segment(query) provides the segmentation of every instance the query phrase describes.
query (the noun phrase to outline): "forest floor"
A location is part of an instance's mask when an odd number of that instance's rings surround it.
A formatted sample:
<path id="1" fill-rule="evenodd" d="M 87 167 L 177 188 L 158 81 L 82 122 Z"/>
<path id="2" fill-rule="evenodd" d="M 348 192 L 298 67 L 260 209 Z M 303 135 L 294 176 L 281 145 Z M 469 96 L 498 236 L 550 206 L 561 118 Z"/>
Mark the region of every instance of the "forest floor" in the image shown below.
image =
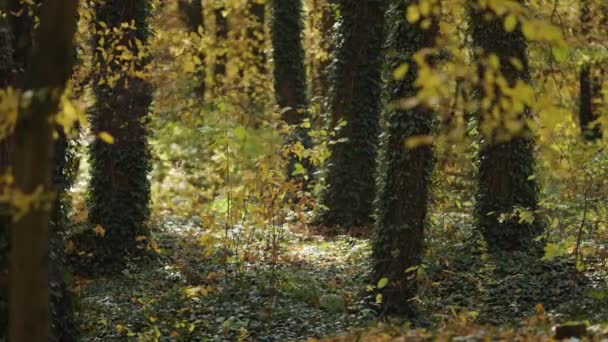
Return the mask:
<path id="1" fill-rule="evenodd" d="M 159 247 L 158 257 L 144 260 L 134 260 L 118 275 L 90 278 L 76 277 L 74 289 L 78 297 L 77 318 L 85 341 L 125 340 L 159 341 L 285 341 L 344 334 L 355 328 L 371 327 L 379 321 L 378 307 L 373 301 L 375 294 L 367 280 L 369 240 L 342 236 L 327 238 L 299 229 L 287 230 L 280 252 L 274 262 L 262 260 L 241 263 L 237 273 L 233 264 L 217 262 L 216 255 L 222 255 L 222 249 L 210 254 L 199 242 L 203 236 L 196 222 L 174 217 L 165 219 L 153 230 Z M 603 265 L 589 260 L 584 272 L 574 272 L 572 262 L 561 260 L 543 261 L 536 257 L 520 253 L 489 255 L 466 245 L 453 244 L 439 249 L 434 249 L 418 275 L 423 285 L 418 300 L 422 318 L 413 324 L 433 330 L 454 324 L 483 324 L 522 327 L 528 318 L 539 314 L 539 310 L 546 310 L 547 321 L 560 322 L 583 319 L 593 323 L 608 322 L 608 276 Z M 397 326 L 404 322 L 391 320 Z"/>
<path id="2" fill-rule="evenodd" d="M 159 257 L 152 261 L 133 261 L 118 275 L 95 278 L 77 278 L 75 289 L 79 297 L 77 315 L 85 341 L 101 341 L 128 336 L 148 336 L 152 342 L 155 336 L 160 336 L 160 340 L 209 341 L 234 340 L 283 341 L 345 333 L 349 327 L 365 325 L 374 321 L 377 315 L 362 300 L 357 302 L 364 280 L 361 270 L 370 269 L 366 262 L 369 246 L 365 240 L 342 236 L 328 241 L 321 237 L 290 232 L 279 258 L 274 264 L 263 262 L 242 265 L 237 275 L 231 265 L 228 270 L 210 256 L 199 243 L 202 234 L 190 222 L 176 218 L 164 220 L 161 228 L 154 230 L 160 249 Z"/>

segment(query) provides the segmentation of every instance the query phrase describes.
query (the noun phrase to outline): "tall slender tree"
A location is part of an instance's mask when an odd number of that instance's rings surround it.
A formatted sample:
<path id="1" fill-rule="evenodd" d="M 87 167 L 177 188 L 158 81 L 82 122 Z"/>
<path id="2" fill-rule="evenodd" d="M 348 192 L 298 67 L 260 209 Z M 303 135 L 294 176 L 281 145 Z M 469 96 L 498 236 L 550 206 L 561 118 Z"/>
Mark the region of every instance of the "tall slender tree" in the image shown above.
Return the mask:
<path id="1" fill-rule="evenodd" d="M 216 7 L 213 12 L 215 23 L 215 50 L 214 79 L 216 91 L 220 90 L 224 83 L 227 71 L 227 43 L 229 31 L 228 20 L 226 13 L 226 8 L 222 1 L 222 3 L 216 4 Z"/>
<path id="2" fill-rule="evenodd" d="M 317 78 L 314 83 L 316 89 L 315 92 L 316 96 L 320 96 L 328 99 L 331 87 L 331 60 L 336 47 L 334 27 L 337 21 L 337 0 L 326 0 L 321 2 L 321 22 L 320 26 L 321 31 L 322 47 L 327 54 L 327 58 L 318 64 L 318 73 Z"/>
<path id="3" fill-rule="evenodd" d="M 251 24 L 247 31 L 247 35 L 249 40 L 249 49 L 251 53 L 255 69 L 260 73 L 265 73 L 267 59 L 264 50 L 264 40 L 265 42 L 264 28 L 266 20 L 266 4 L 265 0 L 253 0 L 248 3 L 248 13 Z"/>
<path id="4" fill-rule="evenodd" d="M 199 30 L 204 27 L 203 0 L 179 0 L 178 5 L 182 18 L 188 30 L 192 34 L 199 34 Z M 205 78 L 205 60 L 206 58 L 204 53 L 200 52 L 197 57 L 202 61 L 197 74 L 198 84 L 195 88 L 196 93 L 202 98 L 204 98 L 206 89 Z"/>
<path id="5" fill-rule="evenodd" d="M 36 34 L 36 42 L 23 78 L 23 89 L 34 92 L 30 102 L 19 110 L 17 123 L 14 134 L 16 152 L 11 160 L 14 168 L 15 185 L 19 191 L 30 194 L 40 190 L 47 192 L 51 191 L 51 181 L 53 150 L 53 126 L 51 118 L 57 112 L 60 98 L 71 73 L 72 65 L 73 38 L 76 26 L 77 0 L 48 0 L 43 3 L 40 13 L 40 25 Z M 10 341 L 22 341 L 45 342 L 49 340 L 49 224 L 50 214 L 45 205 L 31 207 L 26 213 L 18 215 L 14 219 L 11 242 L 10 293 Z"/>
<path id="6" fill-rule="evenodd" d="M 364 226 L 372 223 L 372 210 L 375 191 L 374 177 L 380 113 L 381 77 L 382 51 L 385 13 L 387 0 L 370 0 L 354 1 L 344 0 L 338 2 L 341 15 L 337 37 L 337 47 L 333 66 L 331 98 L 331 120 L 330 127 L 336 127 L 340 121 L 344 120 L 348 123 L 338 133 L 338 138 L 346 141 L 331 146 L 331 156 L 328 161 L 325 192 L 323 198 L 324 205 L 329 208 L 324 215 L 324 223 L 328 225 L 350 226 Z"/>
<path id="7" fill-rule="evenodd" d="M 511 87 L 519 81 L 530 84 L 530 77 L 527 54 L 527 43 L 519 24 L 511 32 L 505 29 L 504 18 L 493 11 L 491 7 L 480 5 L 481 1 L 471 0 L 469 4 L 471 33 L 479 60 L 479 80 L 478 95 L 480 100 L 479 113 L 479 122 L 482 139 L 479 153 L 478 186 L 475 210 L 478 224 L 491 249 L 517 249 L 526 248 L 543 229 L 539 221 L 529 222 L 513 215 L 517 209 L 532 211 L 537 210 L 539 187 L 534 177 L 535 171 L 534 138 L 526 123 L 531 114 L 529 108 L 515 114 L 515 118 L 507 117 L 500 105 L 501 100 L 507 99 L 501 88 L 490 75 L 498 71 Z M 507 126 L 507 121 L 514 119 L 522 122 L 525 129 L 512 135 Z M 498 57 L 499 65 L 498 70 L 493 70 L 490 61 Z M 497 119 L 494 114 L 497 112 L 501 114 Z M 514 59 L 520 63 L 512 63 Z M 489 126 L 493 129 L 483 129 Z"/>
<path id="8" fill-rule="evenodd" d="M 149 215 L 150 185 L 147 177 L 150 167 L 146 122 L 152 95 L 151 85 L 138 74 L 145 71 L 148 60 L 146 56 L 146 46 L 150 31 L 148 27 L 149 0 L 109 0 L 95 4 L 95 31 L 93 37 L 93 65 L 99 65 L 93 78 L 96 103 L 90 115 L 91 129 L 97 137 L 91 144 L 89 150 L 92 169 L 89 199 L 89 221 L 96 229 L 96 254 L 107 266 L 112 267 L 112 263 L 121 262 L 121 256 L 138 251 L 136 237 L 147 235 L 146 221 Z"/>
<path id="9" fill-rule="evenodd" d="M 274 68 L 274 87 L 278 105 L 283 109 L 282 119 L 289 125 L 299 125 L 309 116 L 307 108 L 308 102 L 306 87 L 306 74 L 302 41 L 302 21 L 301 17 L 302 7 L 301 0 L 286 1 L 282 0 L 271 0 L 273 13 L 272 28 L 272 37 Z M 287 143 L 299 142 L 306 148 L 311 147 L 310 139 L 305 128 L 297 127 L 291 136 L 287 138 Z M 288 175 L 292 174 L 297 158 L 292 154 L 288 171 Z M 310 166 L 307 172 L 311 173 Z"/>
<path id="10" fill-rule="evenodd" d="M 597 123 L 593 124 L 596 120 L 600 118 L 600 107 L 604 99 L 602 91 L 602 85 L 603 79 L 608 71 L 604 61 L 592 61 L 582 65 L 580 72 L 580 98 L 579 119 L 582 132 L 584 138 L 591 141 L 601 139 L 602 135 L 601 127 Z M 608 4 L 597 2 L 590 0 L 580 0 L 580 18 L 583 35 L 588 44 L 598 44 L 596 36 L 601 37 L 605 37 L 608 33 Z"/>
<path id="11" fill-rule="evenodd" d="M 266 4 L 264 0 L 252 0 L 247 5 L 249 24 L 247 30 L 247 60 L 246 66 L 247 70 L 241 70 L 242 77 L 248 77 L 250 85 L 246 87 L 246 92 L 250 103 L 259 103 L 258 99 L 260 92 L 265 91 L 259 81 L 264 79 L 267 72 L 267 58 L 265 52 L 265 44 L 266 40 L 265 33 L 266 9 Z"/>
<path id="12" fill-rule="evenodd" d="M 8 331 L 8 259 L 10 235 L 9 233 L 11 217 L 10 214 L 10 206 L 3 202 L 0 206 L 0 340 L 7 337 Z M 12 36 L 8 19 L 5 17 L 0 19 L 0 91 L 5 91 L 13 82 L 14 72 L 14 68 Z M 0 175 L 5 175 L 9 170 L 10 162 L 11 138 L 10 140 L 11 132 L 9 127 L 4 127 L 2 132 L 0 132 Z M 0 12 L 6 12 L 7 6 L 7 1 L 0 2 L 1 7 Z M 3 189 L 0 189 L 0 193 L 7 191 L 6 184 L 2 184 Z M 0 113 L 0 116 L 4 117 L 5 113 Z"/>
<path id="13" fill-rule="evenodd" d="M 407 7 L 418 2 L 414 0 L 391 0 L 389 10 L 387 15 L 391 29 L 387 40 L 387 83 L 385 91 L 387 106 L 387 129 L 381 142 L 377 176 L 378 194 L 375 204 L 377 217 L 373 234 L 373 273 L 376 281 L 385 278 L 389 281 L 382 290 L 384 309 L 390 313 L 414 314 L 414 307 L 407 301 L 415 296 L 417 287 L 411 272 L 407 273 L 405 271 L 420 264 L 423 252 L 429 185 L 434 163 L 433 147 L 427 144 L 409 148 L 405 146 L 408 139 L 432 134 L 434 119 L 434 111 L 422 104 L 410 109 L 402 109 L 396 104 L 401 99 L 416 96 L 417 88 L 414 84 L 418 76 L 418 69 L 413 54 L 422 49 L 433 47 L 438 31 L 438 1 L 430 1 L 434 8 L 429 18 L 431 25 L 425 30 L 417 23 L 411 23 L 406 20 L 405 15 Z M 405 64 L 409 69 L 406 74 L 393 76 L 395 69 L 403 68 Z"/>

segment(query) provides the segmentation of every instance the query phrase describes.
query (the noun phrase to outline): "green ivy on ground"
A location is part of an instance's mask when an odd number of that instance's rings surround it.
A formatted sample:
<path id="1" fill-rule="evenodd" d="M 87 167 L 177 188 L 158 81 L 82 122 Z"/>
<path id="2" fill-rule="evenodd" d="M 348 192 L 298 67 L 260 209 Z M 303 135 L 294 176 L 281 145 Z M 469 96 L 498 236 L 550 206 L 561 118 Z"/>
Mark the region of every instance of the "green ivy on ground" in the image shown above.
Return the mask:
<path id="1" fill-rule="evenodd" d="M 544 306 L 548 320 L 559 322 L 585 318 L 596 324 L 608 320 L 608 305 L 597 305 L 608 300 L 608 277 L 593 260 L 588 260 L 586 271 L 576 274 L 570 260 L 539 261 L 537 257 L 517 252 L 492 255 L 475 246 L 456 244 L 436 251 L 435 256 L 426 259 L 419 273 L 422 286 L 419 299 L 423 318 L 412 323 L 427 330 L 394 329 L 405 322 L 387 317 L 378 317 L 379 305 L 373 302 L 376 293 L 373 284 L 366 283 L 370 249 L 368 240 L 342 236 L 328 239 L 290 229 L 279 262 L 270 265 L 262 260 L 252 261 L 236 274 L 232 268 L 227 274 L 221 264 L 214 261 L 220 255 L 208 255 L 200 242 L 201 232 L 199 219 L 168 216 L 152 232 L 161 249 L 159 261 L 132 261 L 117 275 L 89 278 L 76 277 L 74 290 L 78 293 L 77 319 L 85 341 L 105 341 L 112 338 L 139 337 L 145 340 L 200 341 L 232 341 L 236 340 L 283 341 L 344 335 L 356 329 L 375 331 L 378 322 L 391 322 L 389 331 L 398 331 L 406 336 L 459 336 L 465 331 L 482 334 L 512 334 L 527 319 L 534 316 L 537 303 Z M 501 324 L 509 328 L 502 330 L 490 327 L 477 328 L 478 324 Z M 459 323 L 459 330 L 445 329 Z"/>

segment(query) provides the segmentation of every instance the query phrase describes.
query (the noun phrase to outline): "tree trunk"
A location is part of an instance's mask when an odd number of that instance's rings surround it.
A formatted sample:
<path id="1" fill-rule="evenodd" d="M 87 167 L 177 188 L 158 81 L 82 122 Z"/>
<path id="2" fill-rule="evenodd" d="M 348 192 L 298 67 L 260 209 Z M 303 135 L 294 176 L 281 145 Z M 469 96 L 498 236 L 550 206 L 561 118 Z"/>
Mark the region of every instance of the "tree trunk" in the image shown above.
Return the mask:
<path id="1" fill-rule="evenodd" d="M 515 134 L 507 129 L 506 121 L 514 119 L 506 116 L 500 108 L 500 102 L 504 97 L 498 85 L 494 84 L 492 80 L 486 78 L 486 71 L 493 72 L 480 63 L 479 70 L 480 82 L 478 92 L 480 103 L 479 122 L 482 139 L 479 155 L 478 188 L 475 210 L 478 224 L 491 249 L 520 249 L 529 247 L 533 239 L 542 232 L 542 225 L 536 220 L 530 223 L 513 214 L 515 209 L 520 208 L 534 212 L 538 206 L 539 186 L 533 176 L 535 172 L 534 139 L 525 121 L 531 116 L 528 107 L 514 118 L 524 123 L 524 130 Z M 470 19 L 473 41 L 480 59 L 487 60 L 492 53 L 500 59 L 500 72 L 510 86 L 514 86 L 518 80 L 529 84 L 530 80 L 527 55 L 527 44 L 519 25 L 511 33 L 504 30 L 504 18 L 498 16 L 488 8 L 481 8 L 477 1 L 471 0 L 470 5 Z M 510 60 L 514 58 L 521 62 L 521 68 L 516 67 Z M 493 94 L 487 94 L 483 87 L 493 86 Z M 493 117 L 493 110 L 498 110 L 501 115 L 498 119 Z M 482 99 L 491 105 L 484 107 Z M 492 127 L 489 131 L 485 129 L 490 123 Z M 506 215 L 505 219 L 501 220 L 500 215 Z"/>
<path id="2" fill-rule="evenodd" d="M 334 31 L 334 26 L 337 20 L 335 8 L 337 0 L 326 0 L 322 5 L 321 29 L 322 39 L 322 47 L 328 55 L 327 59 L 321 62 L 318 67 L 319 74 L 315 83 L 316 85 L 316 95 L 319 96 L 327 101 L 329 96 L 331 84 L 331 69 L 330 67 L 332 58 L 336 45 L 336 34 Z M 324 104 L 323 113 L 325 110 L 325 106 L 329 104 Z"/>
<path id="3" fill-rule="evenodd" d="M 76 26 L 77 0 L 46 0 L 41 8 L 40 23 L 37 33 L 37 44 L 34 48 L 24 78 L 24 89 L 35 92 L 31 102 L 27 107 L 20 108 L 18 121 L 15 131 L 15 154 L 13 160 L 16 190 L 30 195 L 40 190 L 44 193 L 49 192 L 52 166 L 53 126 L 49 120 L 57 111 L 60 98 L 69 77 L 72 64 L 73 38 Z M 49 237 L 48 227 L 50 215 L 48 202 L 31 208 L 24 215 L 15 217 L 13 226 L 10 277 L 10 341 L 48 341 L 49 337 Z"/>
<path id="4" fill-rule="evenodd" d="M 204 27 L 203 5 L 202 0 L 179 0 L 178 5 L 184 22 L 189 32 L 193 34 L 199 34 L 199 29 Z M 199 70 L 196 75 L 198 79 L 198 85 L 195 89 L 196 93 L 204 100 L 206 87 L 205 82 L 205 60 L 206 58 L 204 53 L 200 52 L 198 56 L 201 61 L 201 65 L 199 66 Z"/>
<path id="5" fill-rule="evenodd" d="M 8 261 L 10 234 L 9 235 L 11 218 L 9 205 L 5 203 L 0 203 L 0 340 L 7 337 L 8 331 Z M 4 91 L 8 87 L 13 84 L 14 74 L 13 45 L 13 39 L 8 20 L 5 18 L 0 18 L 0 91 Z M 11 137 L 11 131 L 1 131 L 0 136 L 0 174 L 3 175 L 7 173 L 10 165 Z M 0 10 L 6 10 L 6 2 L 0 1 Z M 2 183 L 3 188 L 0 189 L 0 193 L 7 191 Z"/>
<path id="6" fill-rule="evenodd" d="M 70 205 L 70 197 L 67 192 L 74 182 L 76 176 L 78 160 L 76 156 L 73 143 L 65 134 L 62 127 L 57 127 L 58 137 L 54 142 L 52 182 L 53 190 L 56 194 L 54 201 L 49 227 L 50 233 L 50 269 L 49 282 L 51 294 L 50 298 L 51 334 L 49 341 L 56 342 L 68 342 L 77 341 L 78 334 L 75 322 L 72 295 L 64 279 L 66 258 L 62 236 L 69 222 L 68 216 Z"/>
<path id="7" fill-rule="evenodd" d="M 149 107 L 152 100 L 152 89 L 150 84 L 135 73 L 144 71 L 148 61 L 147 57 L 109 62 L 100 50 L 111 56 L 120 56 L 121 52 L 116 47 L 128 46 L 133 56 L 138 56 L 145 47 L 150 33 L 147 22 L 149 11 L 149 2 L 145 0 L 109 0 L 105 2 L 96 4 L 95 15 L 96 30 L 93 41 L 94 47 L 93 65 L 101 65 L 93 79 L 96 102 L 90 117 L 92 130 L 97 137 L 90 147 L 91 169 L 92 169 L 89 200 L 89 220 L 91 228 L 99 226 L 97 233 L 91 232 L 94 236 L 96 254 L 98 262 L 95 266 L 98 271 L 112 271 L 121 266 L 125 255 L 138 252 L 136 237 L 149 235 L 146 223 L 149 216 L 150 186 L 147 176 L 150 168 L 149 153 L 146 124 Z M 115 28 L 120 29 L 123 23 L 134 23 L 133 27 L 125 29 L 122 34 L 101 37 L 105 29 L 100 25 L 103 21 L 110 31 Z M 99 133 L 108 132 L 113 138 L 113 143 L 101 140 Z M 119 44 L 114 44 L 114 40 L 119 40 Z"/>
<path id="8" fill-rule="evenodd" d="M 216 52 L 215 57 L 214 74 L 216 93 L 222 93 L 222 88 L 224 84 L 227 70 L 226 68 L 227 60 L 227 43 L 229 30 L 228 25 L 228 20 L 225 14 L 226 8 L 222 6 L 214 9 L 215 27 L 215 46 Z"/>
<path id="9" fill-rule="evenodd" d="M 415 272 L 405 272 L 408 268 L 420 265 L 423 252 L 429 185 L 434 163 L 433 147 L 427 144 L 411 148 L 404 146 L 408 139 L 417 136 L 426 136 L 431 134 L 435 115 L 432 109 L 420 105 L 408 110 L 399 109 L 395 102 L 417 95 L 417 88 L 414 84 L 418 76 L 418 68 L 413 56 L 417 51 L 434 46 L 438 30 L 438 19 L 433 15 L 431 27 L 425 30 L 420 27 L 418 23 L 412 24 L 406 20 L 404 14 L 409 5 L 417 3 L 413 0 L 392 0 L 388 14 L 391 30 L 386 44 L 389 61 L 386 78 L 388 82 L 385 91 L 388 106 L 387 119 L 388 129 L 381 143 L 378 170 L 378 194 L 376 204 L 377 217 L 373 237 L 373 266 L 375 281 L 386 277 L 390 282 L 382 289 L 384 311 L 389 313 L 414 314 L 414 305 L 407 301 L 416 295 Z M 401 79 L 394 79 L 393 71 L 405 63 L 409 66 L 409 72 Z"/>
<path id="10" fill-rule="evenodd" d="M 267 73 L 267 58 L 264 50 L 266 40 L 264 27 L 265 23 L 265 14 L 266 8 L 265 3 L 261 3 L 253 1 L 248 4 L 248 9 L 250 22 L 247 30 L 248 46 L 248 51 L 250 54 L 250 60 L 247 66 L 247 70 L 241 72 L 242 77 L 246 77 L 250 80 L 249 85 L 245 91 L 251 104 L 259 104 L 259 97 L 264 89 L 261 80 L 264 80 Z M 252 75 L 247 75 L 251 73 Z"/>
<path id="11" fill-rule="evenodd" d="M 583 137 L 589 141 L 597 140 L 602 138 L 602 130 L 599 124 L 594 122 L 600 118 L 600 108 L 604 100 L 602 90 L 602 84 L 606 69 L 605 63 L 598 61 L 592 61 L 581 66 L 580 75 L 580 100 L 579 117 L 580 125 Z M 591 0 L 581 0 L 580 18 L 583 35 L 588 43 L 593 43 L 594 39 L 592 30 L 595 26 L 605 36 L 608 32 L 608 9 L 608 5 L 602 5 L 595 11 L 594 6 Z M 593 13 L 605 16 L 598 21 L 598 25 L 594 25 L 593 21 Z"/>
<path id="12" fill-rule="evenodd" d="M 339 131 L 337 138 L 346 141 L 331 146 L 331 154 L 327 166 L 326 187 L 322 201 L 329 209 L 324 215 L 324 224 L 347 227 L 364 226 L 372 223 L 372 210 L 375 193 L 375 185 L 374 178 L 380 114 L 381 75 L 384 20 L 387 0 L 367 0 L 355 1 L 343 0 L 339 2 L 341 20 L 337 35 L 337 46 L 332 73 L 331 110 L 331 120 L 330 127 L 336 127 L 340 121 L 345 120 L 348 124 Z"/>
<path id="13" fill-rule="evenodd" d="M 257 72 L 261 74 L 266 74 L 266 67 L 267 59 L 264 52 L 265 40 L 264 32 L 265 18 L 265 13 L 266 9 L 265 2 L 261 3 L 254 1 L 249 4 L 249 12 L 251 19 L 251 26 L 248 30 L 248 35 L 251 53 L 254 60 L 254 65 Z"/>
<path id="14" fill-rule="evenodd" d="M 274 87 L 278 105 L 283 111 L 282 118 L 287 124 L 295 126 L 301 124 L 309 115 L 307 110 L 308 102 L 306 88 L 306 74 L 302 41 L 302 21 L 301 17 L 302 7 L 301 0 L 272 0 L 273 17 L 272 24 L 272 38 L 274 65 Z M 306 149 L 312 145 L 306 129 L 298 126 L 286 140 L 287 145 L 299 141 Z M 296 163 L 306 164 L 292 154 L 288 168 L 288 176 L 291 177 Z M 310 176 L 312 173 L 312 166 L 304 165 Z"/>

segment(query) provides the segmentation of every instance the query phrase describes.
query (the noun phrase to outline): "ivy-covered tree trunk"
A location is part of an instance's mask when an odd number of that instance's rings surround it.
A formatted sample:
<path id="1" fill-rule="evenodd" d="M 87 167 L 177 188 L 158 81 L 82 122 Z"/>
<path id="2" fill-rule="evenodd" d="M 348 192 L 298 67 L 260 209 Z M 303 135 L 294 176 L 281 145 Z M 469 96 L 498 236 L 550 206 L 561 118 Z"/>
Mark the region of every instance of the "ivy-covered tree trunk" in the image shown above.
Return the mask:
<path id="1" fill-rule="evenodd" d="M 35 193 L 39 189 L 46 193 L 52 192 L 50 184 L 52 169 L 54 127 L 50 119 L 57 112 L 60 98 L 71 73 L 72 65 L 73 38 L 76 26 L 77 0 L 46 0 L 40 9 L 40 23 L 36 36 L 36 42 L 23 79 L 23 89 L 34 92 L 31 103 L 19 109 L 19 115 L 14 134 L 16 152 L 12 159 L 16 188 L 27 194 Z M 49 340 L 49 225 L 50 213 L 46 206 L 38 206 L 16 216 L 13 225 L 11 244 L 9 337 L 11 341 L 20 341 L 45 342 Z"/>
<path id="2" fill-rule="evenodd" d="M 480 100 L 479 122 L 482 139 L 479 153 L 478 186 L 476 198 L 476 216 L 478 225 L 491 249 L 519 249 L 528 247 L 534 238 L 542 232 L 542 226 L 538 220 L 531 222 L 515 211 L 533 212 L 537 209 L 539 188 L 537 182 L 534 178 L 535 170 L 534 139 L 525 121 L 531 116 L 528 108 L 517 114 L 515 118 L 506 116 L 500 106 L 500 102 L 505 96 L 498 85 L 493 82 L 494 78 L 487 78 L 493 71 L 488 69 L 487 64 L 480 63 L 478 96 Z M 498 57 L 500 63 L 499 72 L 512 87 L 519 81 L 530 83 L 530 77 L 527 54 L 527 43 L 519 25 L 511 32 L 505 31 L 504 18 L 486 7 L 481 7 L 476 0 L 470 1 L 470 27 L 474 45 L 479 58 L 486 61 L 493 56 Z M 524 124 L 524 129 L 514 134 L 508 128 L 507 121 L 517 119 Z M 497 119 L 493 115 L 496 110 L 502 114 Z M 492 87 L 492 93 L 485 92 L 486 87 Z M 511 62 L 517 59 L 521 65 Z M 493 127 L 489 131 L 483 127 Z"/>
<path id="3" fill-rule="evenodd" d="M 377 217 L 373 234 L 373 268 L 374 282 L 386 278 L 389 282 L 381 290 L 384 308 L 387 313 L 414 314 L 414 307 L 408 300 L 415 296 L 417 287 L 410 268 L 420 265 L 423 253 L 425 228 L 430 180 L 434 164 L 433 146 L 426 144 L 410 148 L 405 146 L 409 138 L 432 135 L 435 117 L 433 110 L 422 105 L 409 109 L 400 109 L 397 101 L 417 95 L 417 88 L 414 84 L 418 76 L 418 69 L 413 57 L 417 51 L 434 46 L 438 30 L 437 16 L 431 16 L 431 26 L 426 29 L 407 21 L 404 14 L 409 5 L 417 3 L 413 0 L 391 0 L 387 14 L 391 29 L 388 34 L 386 55 L 389 61 L 386 76 L 388 83 L 385 88 L 387 112 L 387 129 L 380 144 L 378 169 L 377 174 L 378 193 L 375 205 Z M 394 70 L 408 64 L 408 73 L 397 78 L 393 76 Z M 438 2 L 433 2 L 432 6 L 438 6 Z"/>
<path id="4" fill-rule="evenodd" d="M 337 138 L 345 141 L 331 146 L 331 154 L 327 166 L 326 187 L 323 198 L 323 204 L 329 208 L 323 215 L 324 224 L 347 227 L 364 226 L 372 223 L 372 210 L 375 193 L 375 184 L 374 179 L 380 112 L 382 51 L 385 13 L 387 0 L 363 0 L 359 1 L 341 0 L 338 4 L 341 15 L 337 37 L 337 45 L 332 74 L 331 107 L 331 118 L 330 127 L 336 127 L 342 119 L 348 123 L 339 130 Z"/>
<path id="5" fill-rule="evenodd" d="M 321 34 L 322 44 L 321 48 L 328 54 L 327 59 L 321 62 L 318 67 L 318 73 L 316 81 L 314 83 L 316 90 L 316 96 L 319 96 L 325 99 L 328 99 L 331 87 L 331 60 L 332 60 L 336 45 L 336 38 L 334 30 L 335 23 L 337 22 L 337 0 L 326 0 L 321 3 L 322 8 L 321 21 Z M 324 104 L 324 109 L 329 104 Z"/>
<path id="6" fill-rule="evenodd" d="M 93 41 L 93 65 L 99 65 L 94 76 L 95 105 L 90 115 L 91 126 L 96 138 L 90 145 L 91 177 L 89 200 L 89 223 L 96 228 L 96 254 L 102 262 L 97 268 L 113 269 L 112 263 L 121 263 L 124 255 L 137 252 L 137 237 L 149 235 L 146 224 L 149 214 L 150 186 L 147 176 L 150 169 L 150 158 L 147 140 L 147 117 L 152 98 L 151 85 L 138 74 L 144 72 L 148 61 L 146 46 L 150 32 L 148 26 L 149 2 L 145 0 L 109 0 L 95 5 L 95 31 Z M 117 29 L 119 34 L 111 33 Z"/>
<path id="7" fill-rule="evenodd" d="M 273 13 L 272 26 L 272 37 L 274 68 L 274 87 L 278 105 L 283 110 L 282 119 L 289 125 L 298 126 L 290 137 L 285 140 L 287 144 L 298 142 L 305 148 L 309 148 L 311 143 L 306 129 L 299 127 L 305 118 L 309 118 L 306 85 L 306 74 L 303 48 L 302 43 L 302 20 L 301 16 L 302 8 L 301 0 L 271 0 Z M 295 164 L 299 162 L 296 156 L 291 155 L 288 170 L 288 177 L 292 175 Z M 305 165 L 309 176 L 312 172 L 312 166 Z"/>
<path id="8" fill-rule="evenodd" d="M 182 18 L 189 32 L 193 34 L 199 34 L 199 29 L 204 27 L 203 0 L 179 0 L 178 3 L 179 11 L 181 12 Z M 206 60 L 205 54 L 201 52 L 197 55 L 201 62 L 199 69 L 196 75 L 198 80 L 198 85 L 195 89 L 196 93 L 203 99 L 204 99 L 206 87 L 205 80 L 205 58 Z"/>
<path id="9" fill-rule="evenodd" d="M 64 251 L 63 235 L 65 231 L 65 227 L 69 224 L 68 213 L 70 206 L 70 199 L 67 193 L 68 188 L 73 184 L 76 175 L 77 165 L 77 160 L 72 146 L 73 142 L 62 132 L 63 128 L 59 126 L 59 136 L 54 143 L 52 181 L 53 190 L 56 194 L 49 224 L 50 236 L 50 268 L 49 279 L 50 293 L 51 335 L 49 341 L 56 342 L 66 342 L 77 341 L 78 334 L 75 322 L 72 295 L 64 278 L 66 259 Z"/>
<path id="10" fill-rule="evenodd" d="M 581 130 L 584 138 L 590 141 L 597 140 L 602 138 L 602 131 L 600 125 L 594 122 L 600 118 L 600 108 L 603 101 L 602 85 L 603 79 L 607 72 L 606 61 L 592 61 L 582 65 L 580 72 L 580 99 L 579 118 Z M 582 32 L 588 44 L 597 43 L 593 31 L 595 27 L 599 34 L 604 36 L 608 35 L 608 4 L 600 4 L 590 0 L 581 0 L 580 5 L 580 16 Z M 601 18 L 597 21 L 598 25 L 594 25 L 594 14 Z"/>

